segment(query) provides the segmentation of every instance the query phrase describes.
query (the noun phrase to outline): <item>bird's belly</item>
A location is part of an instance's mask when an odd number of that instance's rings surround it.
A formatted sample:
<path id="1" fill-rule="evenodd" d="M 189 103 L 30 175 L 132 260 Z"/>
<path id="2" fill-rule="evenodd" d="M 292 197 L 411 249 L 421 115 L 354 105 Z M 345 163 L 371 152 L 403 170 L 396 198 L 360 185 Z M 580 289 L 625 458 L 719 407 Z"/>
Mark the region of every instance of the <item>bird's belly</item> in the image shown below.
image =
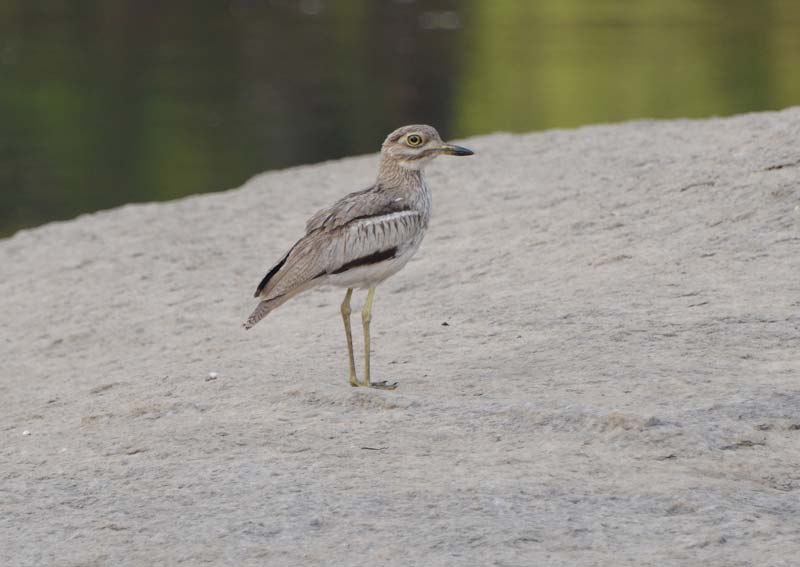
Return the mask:
<path id="1" fill-rule="evenodd" d="M 419 243 L 414 243 L 414 245 L 407 247 L 399 252 L 395 257 L 382 261 L 366 265 L 357 266 L 337 274 L 329 274 L 326 278 L 326 283 L 342 287 L 355 288 L 366 288 L 374 286 L 400 271 L 408 262 L 419 247 Z"/>

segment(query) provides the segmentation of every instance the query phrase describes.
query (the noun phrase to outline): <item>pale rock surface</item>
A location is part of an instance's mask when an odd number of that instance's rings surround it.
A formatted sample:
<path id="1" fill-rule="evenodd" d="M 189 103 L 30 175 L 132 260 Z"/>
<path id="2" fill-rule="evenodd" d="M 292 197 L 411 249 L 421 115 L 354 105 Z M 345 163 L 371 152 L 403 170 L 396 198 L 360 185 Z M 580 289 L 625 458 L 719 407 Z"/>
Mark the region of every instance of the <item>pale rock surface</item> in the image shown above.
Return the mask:
<path id="1" fill-rule="evenodd" d="M 463 141 L 477 156 L 436 160 L 428 173 L 436 210 L 418 258 L 378 290 L 373 318 L 374 378 L 400 381 L 394 393 L 350 388 L 337 289 L 300 296 L 247 332 L 240 325 L 255 303 L 252 293 L 261 276 L 299 235 L 313 211 L 372 181 L 378 160 L 374 155 L 259 175 L 240 189 L 163 204 L 132 205 L 22 232 L 0 242 L 0 435 L 0 566 L 121 566 L 185 565 L 476 566 L 796 566 L 800 562 L 800 147 L 800 109 L 700 121 L 641 122 L 521 135 L 497 134 Z"/>

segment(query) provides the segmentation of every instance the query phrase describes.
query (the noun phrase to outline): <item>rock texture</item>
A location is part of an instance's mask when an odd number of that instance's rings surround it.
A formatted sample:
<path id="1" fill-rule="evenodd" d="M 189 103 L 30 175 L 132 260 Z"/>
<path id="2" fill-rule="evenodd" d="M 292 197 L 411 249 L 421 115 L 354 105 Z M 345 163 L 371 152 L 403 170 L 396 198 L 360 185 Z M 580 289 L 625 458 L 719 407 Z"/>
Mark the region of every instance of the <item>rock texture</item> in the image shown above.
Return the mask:
<path id="1" fill-rule="evenodd" d="M 800 542 L 800 107 L 778 112 L 699 121 L 641 122 L 521 135 L 497 134 L 463 141 L 478 154 L 471 159 L 440 159 L 430 168 L 435 214 L 419 255 L 404 271 L 378 289 L 373 317 L 374 378 L 400 381 L 395 393 L 349 388 L 338 289 L 307 294 L 288 303 L 248 333 L 240 325 L 253 306 L 252 292 L 264 272 L 301 233 L 306 218 L 323 205 L 372 181 L 378 160 L 374 155 L 259 175 L 240 189 L 163 204 L 132 205 L 22 232 L 0 242 L 0 435 L 0 564 L 11 566 L 165 565 L 498 566 L 797 566 Z"/>

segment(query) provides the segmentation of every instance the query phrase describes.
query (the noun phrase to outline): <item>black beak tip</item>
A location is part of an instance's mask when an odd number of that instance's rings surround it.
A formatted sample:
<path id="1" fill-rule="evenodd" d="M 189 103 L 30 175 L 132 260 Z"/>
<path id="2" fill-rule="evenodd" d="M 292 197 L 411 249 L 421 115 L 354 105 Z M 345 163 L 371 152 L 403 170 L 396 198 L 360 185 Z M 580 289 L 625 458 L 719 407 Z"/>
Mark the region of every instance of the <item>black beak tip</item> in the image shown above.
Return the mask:
<path id="1" fill-rule="evenodd" d="M 474 155 L 473 151 L 465 147 L 458 146 L 454 146 L 453 150 L 452 155 L 459 156 L 467 156 Z"/>

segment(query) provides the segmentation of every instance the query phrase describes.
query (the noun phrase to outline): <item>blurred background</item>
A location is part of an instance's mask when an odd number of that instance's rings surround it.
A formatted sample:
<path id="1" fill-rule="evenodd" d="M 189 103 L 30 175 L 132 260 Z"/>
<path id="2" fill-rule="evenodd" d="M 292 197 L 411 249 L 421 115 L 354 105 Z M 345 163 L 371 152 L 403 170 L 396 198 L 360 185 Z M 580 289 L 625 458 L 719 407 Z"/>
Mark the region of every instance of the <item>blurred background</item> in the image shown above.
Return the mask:
<path id="1" fill-rule="evenodd" d="M 640 118 L 702 117 L 781 108 L 800 103 L 800 0 L 171 0 L 0 0 L 0 236 L 34 225 L 129 202 L 159 200 L 235 187 L 260 171 L 377 151 L 386 133 L 410 121 L 432 123 L 448 139 L 505 130 L 519 132 Z"/>

